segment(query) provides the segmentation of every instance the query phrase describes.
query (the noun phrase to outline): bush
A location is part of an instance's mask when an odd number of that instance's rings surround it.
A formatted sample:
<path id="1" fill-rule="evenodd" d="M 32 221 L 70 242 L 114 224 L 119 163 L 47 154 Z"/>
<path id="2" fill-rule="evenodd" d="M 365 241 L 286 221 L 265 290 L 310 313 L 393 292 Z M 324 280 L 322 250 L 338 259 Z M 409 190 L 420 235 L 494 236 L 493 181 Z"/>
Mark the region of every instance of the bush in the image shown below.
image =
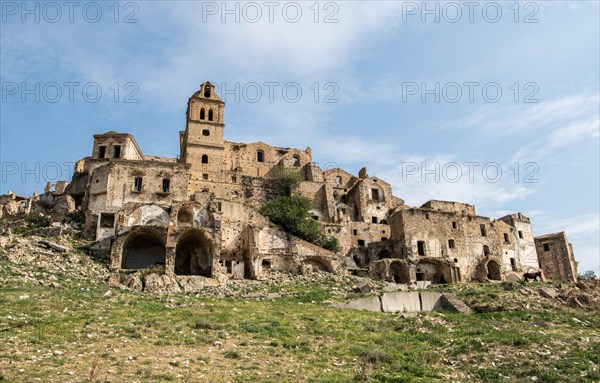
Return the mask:
<path id="1" fill-rule="evenodd" d="M 322 247 L 332 251 L 339 251 L 339 244 L 337 238 L 324 236 L 317 222 L 310 215 L 311 202 L 308 198 L 300 196 L 282 196 L 265 204 L 260 210 L 261 214 L 265 215 L 274 223 L 279 225 L 287 232 Z"/>
<path id="2" fill-rule="evenodd" d="M 597 280 L 598 278 L 593 270 L 590 270 L 583 273 L 580 273 L 578 277 L 579 280 L 588 281 Z"/>
<path id="3" fill-rule="evenodd" d="M 29 213 L 25 218 L 25 220 L 29 226 L 29 227 L 33 228 L 46 227 L 50 226 L 50 222 L 48 218 L 39 215 L 34 213 Z"/>

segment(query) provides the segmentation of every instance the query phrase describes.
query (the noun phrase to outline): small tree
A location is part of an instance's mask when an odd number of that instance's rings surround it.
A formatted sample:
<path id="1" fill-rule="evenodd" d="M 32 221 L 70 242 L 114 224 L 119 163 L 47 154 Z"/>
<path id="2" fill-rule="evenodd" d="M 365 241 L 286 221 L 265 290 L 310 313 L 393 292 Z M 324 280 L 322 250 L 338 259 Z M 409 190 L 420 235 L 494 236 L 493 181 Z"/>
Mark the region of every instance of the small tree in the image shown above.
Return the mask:
<path id="1" fill-rule="evenodd" d="M 579 280 L 588 281 L 597 280 L 598 278 L 593 270 L 589 270 L 587 271 L 579 274 L 578 278 Z"/>
<path id="2" fill-rule="evenodd" d="M 303 180 L 302 175 L 295 169 L 281 168 L 278 172 L 276 177 L 271 181 L 271 186 L 275 191 L 277 195 L 282 196 L 290 196 L 298 187 Z"/>

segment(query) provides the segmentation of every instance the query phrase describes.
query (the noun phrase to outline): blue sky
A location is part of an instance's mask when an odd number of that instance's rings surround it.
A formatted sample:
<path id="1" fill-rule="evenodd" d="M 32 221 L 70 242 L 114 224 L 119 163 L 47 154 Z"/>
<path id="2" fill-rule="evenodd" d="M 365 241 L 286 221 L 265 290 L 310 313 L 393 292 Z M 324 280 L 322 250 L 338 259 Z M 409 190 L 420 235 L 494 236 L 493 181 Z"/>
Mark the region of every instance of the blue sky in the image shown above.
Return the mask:
<path id="1" fill-rule="evenodd" d="M 395 195 L 416 206 L 431 198 L 463 201 L 475 204 L 479 214 L 494 217 L 517 211 L 532 217 L 535 235 L 566 230 L 582 270 L 600 269 L 599 166 L 600 9 L 598 1 L 477 2 L 473 9 L 464 2 L 428 2 L 427 13 L 422 2 L 276 2 L 270 21 L 266 3 L 228 3 L 228 14 L 221 2 L 147 1 L 143 2 L 78 2 L 71 11 L 58 1 L 58 10 L 39 2 L 3 2 L 1 26 L 1 143 L 2 181 L 0 192 L 12 191 L 22 194 L 42 191 L 47 180 L 69 179 L 72 163 L 91 153 L 92 135 L 110 130 L 133 133 L 145 154 L 172 156 L 178 155 L 178 131 L 184 129 L 187 98 L 206 80 L 230 90 L 226 97 L 226 139 L 243 142 L 263 141 L 278 146 L 312 148 L 313 159 L 323 167 L 339 166 L 355 173 L 362 167 L 393 184 Z"/>

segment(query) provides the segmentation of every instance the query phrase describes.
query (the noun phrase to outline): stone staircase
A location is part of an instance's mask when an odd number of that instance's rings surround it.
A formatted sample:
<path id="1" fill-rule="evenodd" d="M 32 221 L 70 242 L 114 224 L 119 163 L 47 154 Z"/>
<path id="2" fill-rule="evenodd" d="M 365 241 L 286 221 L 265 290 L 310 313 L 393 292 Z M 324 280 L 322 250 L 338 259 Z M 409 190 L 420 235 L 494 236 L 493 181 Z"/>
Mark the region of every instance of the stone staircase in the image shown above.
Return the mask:
<path id="1" fill-rule="evenodd" d="M 444 309 L 455 312 L 459 313 L 468 314 L 472 313 L 473 311 L 470 307 L 465 304 L 463 300 L 456 296 L 457 295 L 452 294 L 444 293 L 441 298 Z"/>

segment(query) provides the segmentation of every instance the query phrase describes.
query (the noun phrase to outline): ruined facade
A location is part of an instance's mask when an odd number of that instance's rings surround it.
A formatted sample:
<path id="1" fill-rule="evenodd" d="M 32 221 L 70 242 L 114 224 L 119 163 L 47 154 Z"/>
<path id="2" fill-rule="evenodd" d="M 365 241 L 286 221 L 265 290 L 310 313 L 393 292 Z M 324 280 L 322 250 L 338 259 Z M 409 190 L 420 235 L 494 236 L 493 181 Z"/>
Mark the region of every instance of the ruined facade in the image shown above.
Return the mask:
<path id="1" fill-rule="evenodd" d="M 544 271 L 545 275 L 548 279 L 572 282 L 576 281 L 578 276 L 577 267 L 571 243 L 569 243 L 565 232 L 560 232 L 539 236 L 534 238 L 540 266 Z"/>
<path id="2" fill-rule="evenodd" d="M 95 135 L 91 155 L 78 162 L 69 186 L 61 185 L 61 195 L 68 196 L 85 215 L 84 230 L 98 241 L 100 249 L 110 254 L 113 279 L 118 278 L 120 272 L 128 273 L 155 265 L 163 265 L 168 275 L 199 275 L 223 280 L 229 278 L 264 278 L 270 270 L 294 273 L 305 273 L 316 270 L 340 273 L 349 272 L 400 283 L 427 281 L 446 283 L 479 280 L 518 280 L 526 273 L 540 273 L 540 267 L 554 270 L 567 253 L 556 253 L 556 257 L 543 259 L 540 264 L 529 218 L 519 213 L 493 220 L 477 215 L 474 206 L 456 202 L 430 201 L 419 207 L 410 207 L 393 194 L 391 185 L 378 177 L 370 176 L 364 167 L 357 176 L 340 169 L 321 170 L 312 160 L 311 149 L 274 147 L 262 142 L 238 143 L 224 140 L 225 105 L 214 91 L 214 86 L 206 81 L 188 101 L 185 130 L 179 132 L 180 154 L 175 159 L 145 155 L 131 135 L 111 131 Z M 283 171 L 292 169 L 303 176 L 297 192 L 313 201 L 311 214 L 326 235 L 337 237 L 341 250 L 334 253 L 286 233 L 259 213 L 258 208 L 271 199 L 270 181 Z"/>

